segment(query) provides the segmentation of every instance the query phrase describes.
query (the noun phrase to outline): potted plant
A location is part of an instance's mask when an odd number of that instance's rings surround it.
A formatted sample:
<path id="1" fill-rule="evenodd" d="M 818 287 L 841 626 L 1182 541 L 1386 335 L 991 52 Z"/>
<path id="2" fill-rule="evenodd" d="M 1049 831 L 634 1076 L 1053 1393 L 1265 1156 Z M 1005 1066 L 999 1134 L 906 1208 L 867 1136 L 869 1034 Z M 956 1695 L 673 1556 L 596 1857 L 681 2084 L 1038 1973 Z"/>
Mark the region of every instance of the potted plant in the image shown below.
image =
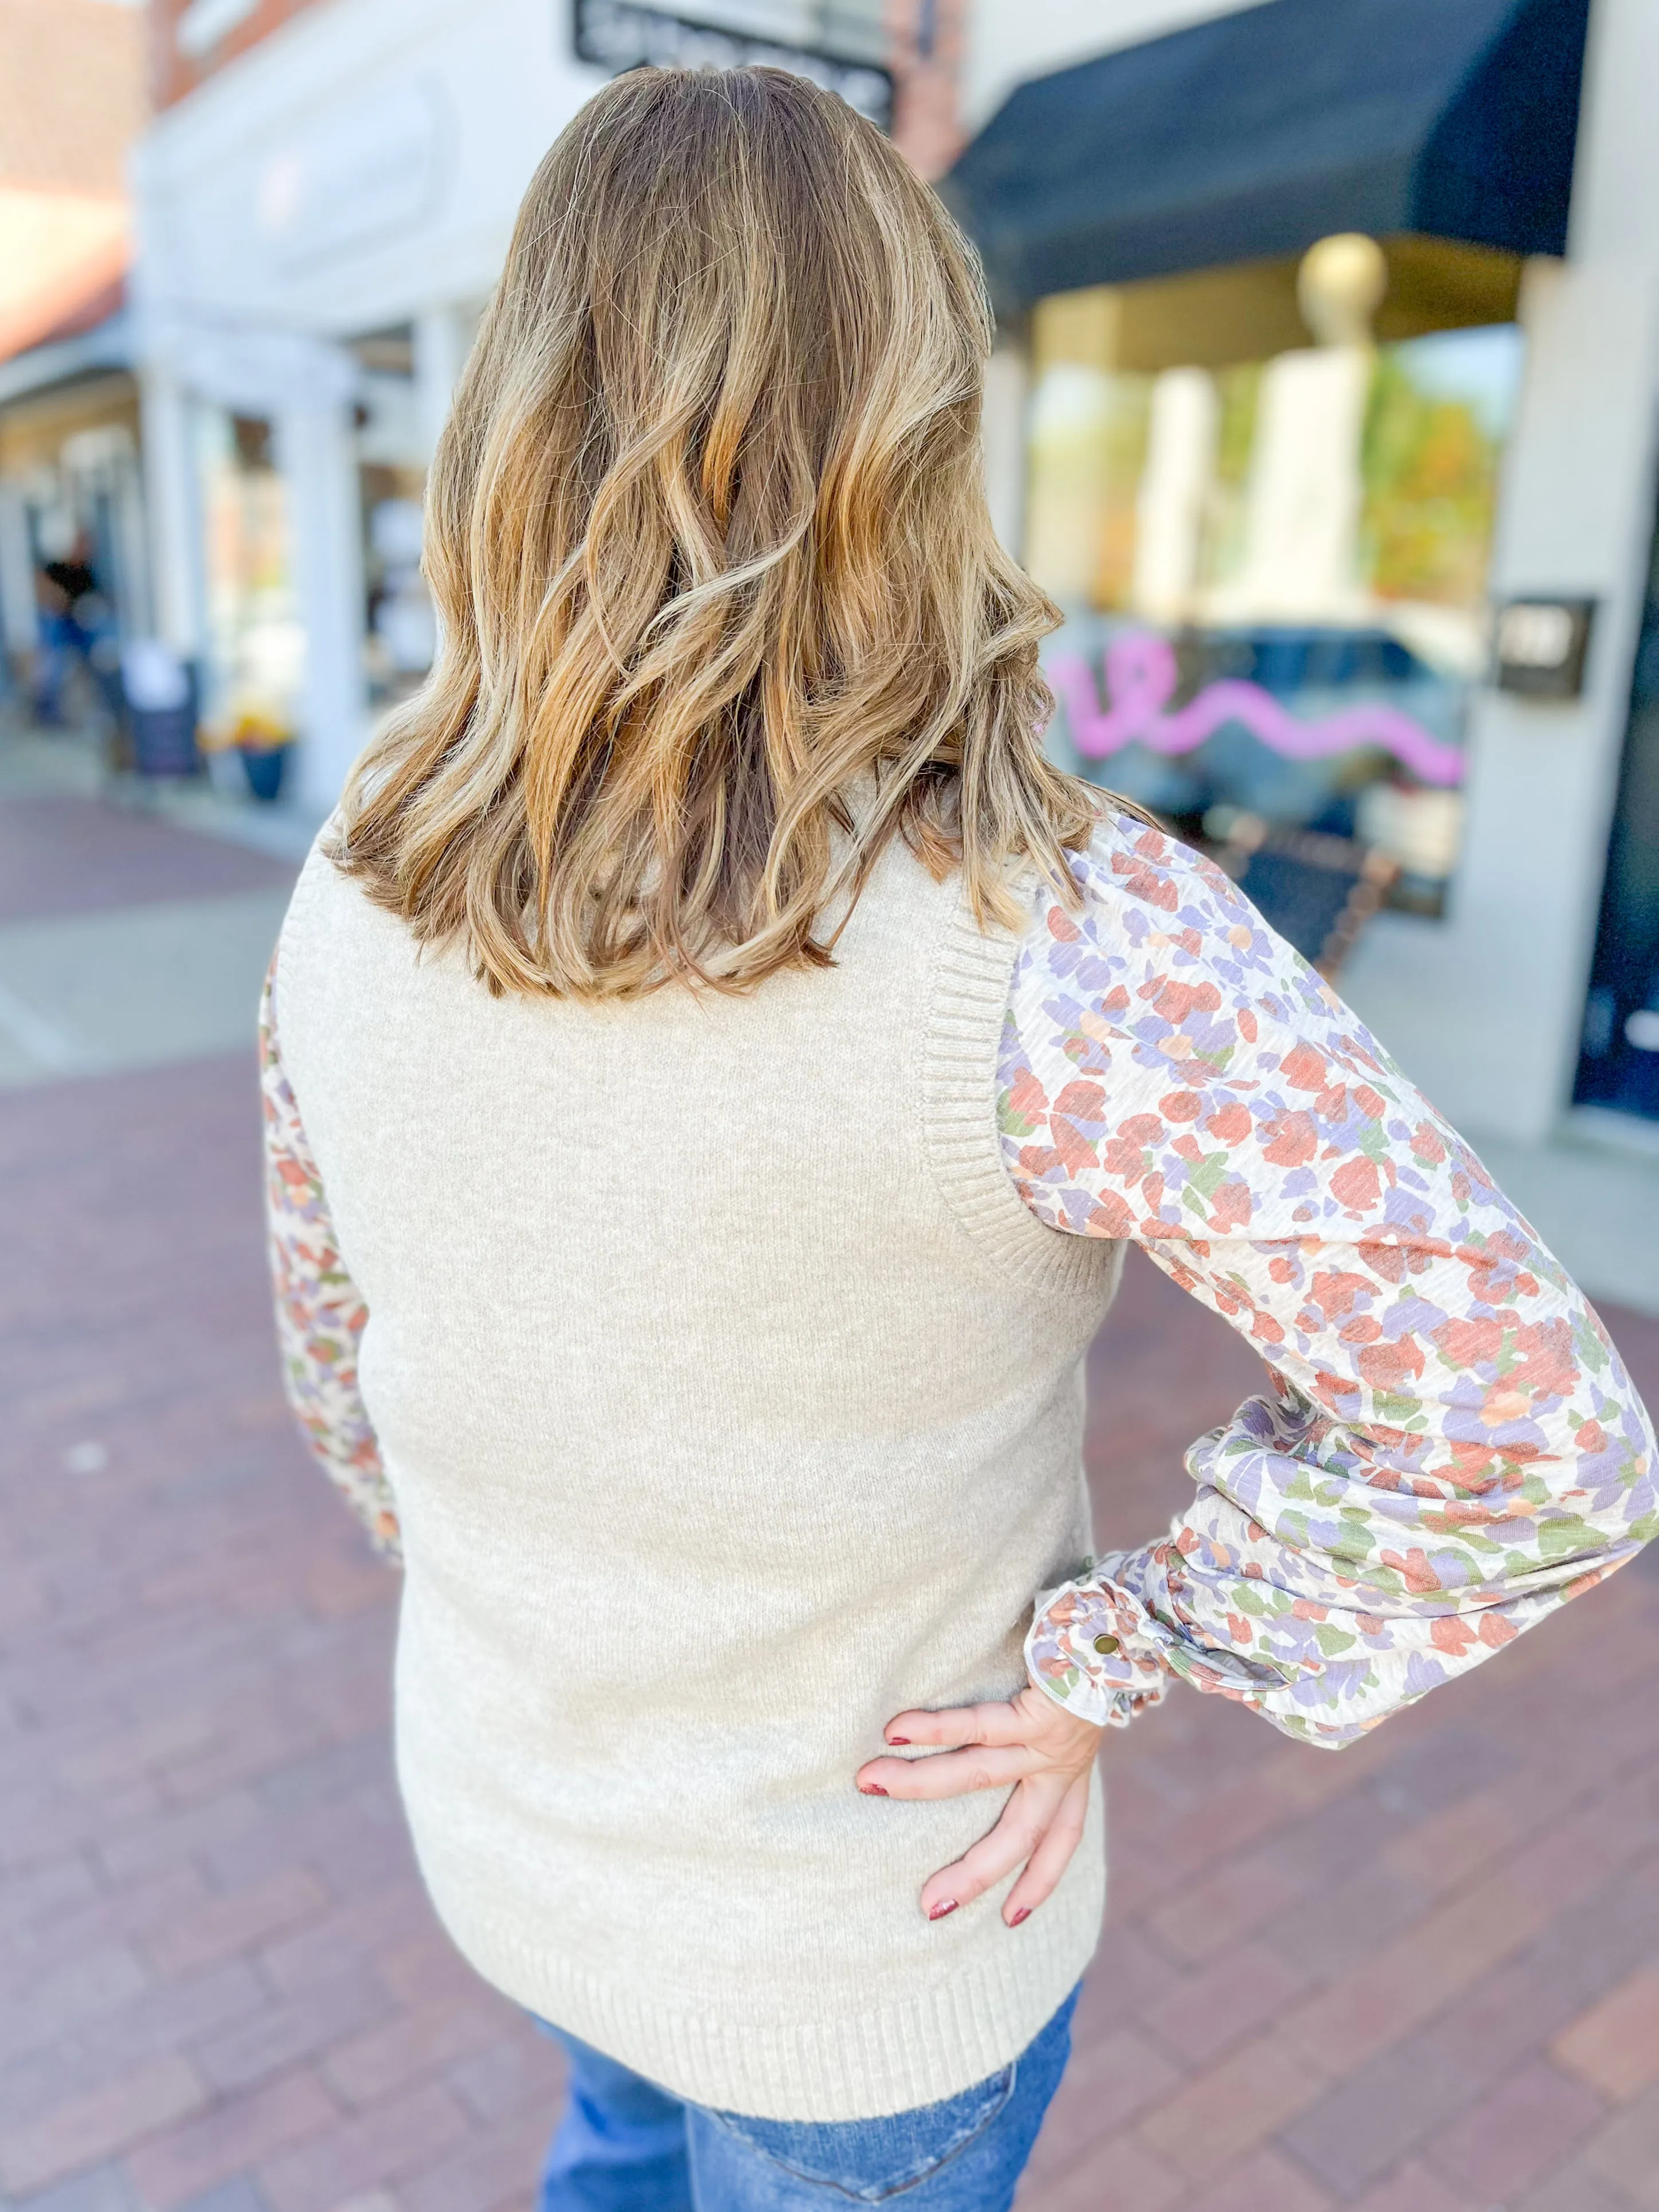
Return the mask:
<path id="1" fill-rule="evenodd" d="M 292 744 L 292 732 L 270 711 L 246 706 L 238 713 L 230 728 L 229 743 L 240 755 L 249 789 L 255 800 L 273 804 L 280 796 Z"/>

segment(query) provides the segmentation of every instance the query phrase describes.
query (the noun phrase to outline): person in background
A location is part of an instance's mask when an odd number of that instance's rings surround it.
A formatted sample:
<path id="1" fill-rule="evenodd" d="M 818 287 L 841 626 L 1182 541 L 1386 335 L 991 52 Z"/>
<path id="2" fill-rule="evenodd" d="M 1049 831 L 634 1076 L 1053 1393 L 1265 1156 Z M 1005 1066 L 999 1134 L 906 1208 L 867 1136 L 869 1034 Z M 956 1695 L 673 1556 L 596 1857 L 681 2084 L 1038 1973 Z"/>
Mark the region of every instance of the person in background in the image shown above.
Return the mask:
<path id="1" fill-rule="evenodd" d="M 263 1028 L 271 1249 L 289 1390 L 318 1457 L 404 1576 L 397 1666 L 398 1771 L 422 1873 L 441 1918 L 477 1971 L 554 2029 L 570 2056 L 571 2100 L 543 2177 L 543 2211 L 755 2212 L 902 2197 L 921 2212 L 1005 2212 L 1066 2058 L 1071 2011 L 1103 1913 L 1098 1747 L 1182 1681 L 1316 1747 L 1337 1748 L 1496 1652 L 1629 1559 L 1656 1528 L 1652 1431 L 1613 1348 L 1581 1295 L 1470 1152 L 1345 1006 L 1212 865 L 1046 760 L 1037 645 L 1058 616 L 994 539 L 981 492 L 979 409 L 991 324 L 975 264 L 939 204 L 874 129 L 804 81 L 754 70 L 629 72 L 572 122 L 535 177 L 435 462 L 426 554 L 442 641 L 432 677 L 376 738 L 301 875 L 272 966 Z M 1171 1529 L 1095 1557 L 1083 1476 L 1081 1365 L 1132 1243 L 1263 1353 L 1262 1388 L 1188 1455 L 1193 1499 Z"/>
<path id="2" fill-rule="evenodd" d="M 108 669 L 100 666 L 98 648 L 109 629 L 108 611 L 93 566 L 93 548 L 89 532 L 79 528 L 64 555 L 43 561 L 36 574 L 39 639 L 32 706 L 35 720 L 49 728 L 63 726 L 64 691 L 73 665 L 78 659 L 106 697 L 110 689 Z"/>

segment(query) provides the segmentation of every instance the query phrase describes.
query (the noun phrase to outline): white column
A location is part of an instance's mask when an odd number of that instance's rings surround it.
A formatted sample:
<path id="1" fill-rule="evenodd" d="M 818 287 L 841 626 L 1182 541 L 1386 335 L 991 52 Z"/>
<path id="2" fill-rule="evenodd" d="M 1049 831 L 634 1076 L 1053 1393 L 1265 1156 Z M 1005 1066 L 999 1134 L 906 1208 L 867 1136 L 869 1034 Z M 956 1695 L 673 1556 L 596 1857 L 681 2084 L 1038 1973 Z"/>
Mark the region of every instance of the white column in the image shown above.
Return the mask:
<path id="1" fill-rule="evenodd" d="M 15 656 L 33 649 L 37 630 L 33 568 L 23 497 L 17 485 L 0 479 L 0 642 L 8 654 Z M 0 690 L 4 689 L 3 673 L 0 671 Z"/>
<path id="2" fill-rule="evenodd" d="M 125 638 L 149 637 L 155 629 L 155 596 L 148 537 L 141 462 L 137 455 L 127 451 L 116 455 L 111 471 L 111 488 L 117 545 L 119 620 Z"/>
<path id="3" fill-rule="evenodd" d="M 156 636 L 182 658 L 196 659 L 204 647 L 206 634 L 203 522 L 192 433 L 191 401 L 175 372 L 165 362 L 152 360 L 141 370 L 142 458 L 149 550 L 150 599 Z"/>
<path id="4" fill-rule="evenodd" d="M 1579 142 L 1569 260 L 1529 268 L 1521 307 L 1528 351 L 1519 415 L 1506 462 L 1492 577 L 1492 595 L 1589 595 L 1599 607 L 1583 697 L 1555 703 L 1484 691 L 1474 702 L 1468 829 L 1449 921 L 1436 925 L 1384 915 L 1362 941 L 1342 988 L 1433 1099 L 1470 1132 L 1531 1144 L 1546 1139 L 1571 1101 L 1654 515 L 1655 429 L 1659 379 L 1659 147 L 1646 93 L 1659 78 L 1659 11 L 1650 0 L 1595 0 Z"/>
<path id="5" fill-rule="evenodd" d="M 982 420 L 982 437 L 986 490 L 993 526 L 1002 544 L 1018 558 L 1023 553 L 1025 493 L 1025 455 L 1030 377 L 1028 356 L 1024 347 L 1007 341 L 996 345 L 986 366 Z"/>
<path id="6" fill-rule="evenodd" d="M 321 374 L 283 402 L 275 423 L 276 458 L 289 487 L 298 611 L 307 640 L 299 769 L 301 804 L 318 813 L 332 809 L 368 732 L 363 658 L 365 605 L 360 495 L 349 404 L 338 380 Z"/>
<path id="7" fill-rule="evenodd" d="M 421 435 L 426 453 L 430 457 L 448 413 L 453 390 L 471 345 L 474 326 L 472 319 L 459 308 L 446 306 L 428 310 L 416 318 L 413 327 L 414 369 Z"/>
<path id="8" fill-rule="evenodd" d="M 1356 582 L 1356 556 L 1364 496 L 1360 470 L 1363 429 L 1374 363 L 1370 350 L 1354 344 L 1295 349 L 1278 356 L 1262 370 L 1246 501 L 1245 551 L 1238 593 L 1254 620 L 1330 621 L 1364 619 L 1364 608 Z M 1225 618 L 1226 594 L 1217 592 L 1214 611 Z"/>
<path id="9" fill-rule="evenodd" d="M 1152 393 L 1146 453 L 1139 497 L 1132 592 L 1135 611 L 1150 621 L 1171 624 L 1191 619 L 1195 605 L 1202 535 L 1214 474 L 1219 423 L 1219 399 L 1213 377 L 1201 368 L 1165 369 L 1156 380 Z"/>

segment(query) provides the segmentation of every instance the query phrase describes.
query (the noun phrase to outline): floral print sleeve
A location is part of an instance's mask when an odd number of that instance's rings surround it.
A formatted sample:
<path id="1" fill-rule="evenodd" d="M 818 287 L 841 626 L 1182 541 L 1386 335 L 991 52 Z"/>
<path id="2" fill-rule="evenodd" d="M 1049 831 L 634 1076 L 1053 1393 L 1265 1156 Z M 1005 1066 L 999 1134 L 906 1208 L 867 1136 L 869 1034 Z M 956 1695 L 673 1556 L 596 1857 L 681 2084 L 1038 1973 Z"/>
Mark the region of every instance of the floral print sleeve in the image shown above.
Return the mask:
<path id="1" fill-rule="evenodd" d="M 1616 1352 L 1589 1304 L 1464 1145 L 1334 994 L 1213 866 L 1155 830 L 1114 815 L 1075 860 L 1080 911 L 1041 896 L 1018 957 L 999 1070 L 1000 1116 L 1006 1164 L 1030 1207 L 1057 1231 L 1133 1240 L 1176 1281 L 1253 1341 L 1268 1364 L 1267 1387 L 1187 1455 L 1197 1494 L 1162 1540 L 1105 1556 L 1038 1601 L 1026 1651 L 1034 1677 L 1057 1699 L 1097 1723 L 1122 1723 L 1176 1677 L 1252 1707 L 1287 1734 L 1335 1747 L 1491 1654 L 1622 1564 L 1657 1529 L 1653 1430 Z"/>
<path id="2" fill-rule="evenodd" d="M 320 1178 L 281 1058 L 275 1013 L 275 958 L 265 981 L 260 1022 L 260 1060 L 265 1152 L 268 1238 L 278 1334 L 287 1396 L 314 1455 L 380 1550 L 393 1559 L 400 1556 L 398 1522 L 374 1432 L 357 1387 L 357 1350 L 368 1310 L 341 1258 Z"/>

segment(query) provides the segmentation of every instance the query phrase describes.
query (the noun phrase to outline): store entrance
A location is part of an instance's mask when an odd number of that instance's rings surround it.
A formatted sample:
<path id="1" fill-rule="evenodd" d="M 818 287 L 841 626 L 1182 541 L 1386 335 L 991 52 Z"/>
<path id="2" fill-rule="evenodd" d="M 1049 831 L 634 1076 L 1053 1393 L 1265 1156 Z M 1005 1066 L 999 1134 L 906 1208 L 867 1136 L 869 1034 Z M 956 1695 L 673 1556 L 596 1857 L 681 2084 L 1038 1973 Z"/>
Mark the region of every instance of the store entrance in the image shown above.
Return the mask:
<path id="1" fill-rule="evenodd" d="M 1659 1121 L 1659 531 L 1656 525 L 1633 674 L 1626 744 L 1575 1095 L 1576 1102 Z"/>

